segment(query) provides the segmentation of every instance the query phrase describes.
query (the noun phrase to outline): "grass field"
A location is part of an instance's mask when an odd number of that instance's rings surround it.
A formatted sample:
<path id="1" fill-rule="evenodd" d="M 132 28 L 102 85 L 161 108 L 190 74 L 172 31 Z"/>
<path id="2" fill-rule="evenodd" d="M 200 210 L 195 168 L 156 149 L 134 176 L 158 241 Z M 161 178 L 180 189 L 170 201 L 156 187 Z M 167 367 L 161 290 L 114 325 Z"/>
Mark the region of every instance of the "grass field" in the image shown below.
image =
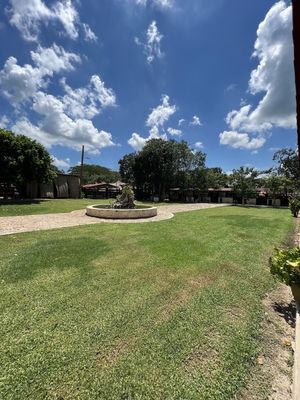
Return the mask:
<path id="1" fill-rule="evenodd" d="M 0 217 L 9 216 L 28 215 L 37 214 L 60 213 L 69 212 L 85 208 L 87 205 L 91 205 L 99 203 L 104 204 L 108 204 L 116 199 L 59 199 L 49 200 L 37 199 L 39 200 L 25 201 L 0 201 Z M 164 205 L 169 204 L 164 202 L 162 203 L 154 203 L 157 205 Z M 142 202 L 148 204 L 155 204 L 150 202 Z"/>
<path id="2" fill-rule="evenodd" d="M 226 207 L 178 214 L 171 220 L 144 224 L 100 224 L 64 229 L 5 236 L 0 238 L 1 297 L 0 354 L 0 398 L 7 400 L 26 399 L 78 399 L 82 400 L 99 399 L 184 399 L 227 400 L 238 399 L 240 391 L 250 378 L 252 368 L 261 347 L 263 311 L 261 299 L 275 285 L 268 271 L 268 259 L 275 245 L 279 245 L 292 229 L 292 221 L 289 211 L 284 210 Z M 269 383 L 266 377 L 257 398 L 264 398 Z"/>

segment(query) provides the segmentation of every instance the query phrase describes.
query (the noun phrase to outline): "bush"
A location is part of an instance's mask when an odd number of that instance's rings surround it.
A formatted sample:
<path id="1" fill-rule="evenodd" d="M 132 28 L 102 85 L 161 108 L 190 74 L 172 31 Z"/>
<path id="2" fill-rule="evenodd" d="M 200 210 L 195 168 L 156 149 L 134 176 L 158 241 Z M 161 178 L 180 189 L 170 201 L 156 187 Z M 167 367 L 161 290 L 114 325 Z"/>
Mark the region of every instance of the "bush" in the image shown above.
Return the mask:
<path id="1" fill-rule="evenodd" d="M 285 250 L 276 249 L 276 253 L 270 260 L 270 272 L 282 282 L 288 285 L 296 284 L 300 284 L 300 248 L 296 247 L 296 248 Z"/>
<path id="2" fill-rule="evenodd" d="M 289 203 L 289 207 L 293 216 L 295 217 L 299 217 L 298 216 L 300 209 L 300 201 L 298 199 L 294 198 L 295 199 L 291 199 Z"/>

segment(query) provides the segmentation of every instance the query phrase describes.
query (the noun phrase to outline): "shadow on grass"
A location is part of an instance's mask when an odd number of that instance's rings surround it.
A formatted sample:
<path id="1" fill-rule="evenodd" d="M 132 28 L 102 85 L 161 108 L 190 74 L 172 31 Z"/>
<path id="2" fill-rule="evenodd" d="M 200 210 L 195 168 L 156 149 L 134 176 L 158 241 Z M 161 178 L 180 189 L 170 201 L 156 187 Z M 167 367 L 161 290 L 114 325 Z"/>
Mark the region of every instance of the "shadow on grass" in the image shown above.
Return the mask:
<path id="1" fill-rule="evenodd" d="M 252 228 L 250 227 L 256 228 L 258 224 L 259 226 L 264 225 L 273 225 L 276 220 L 275 218 L 269 220 L 264 216 L 260 217 L 249 215 L 243 215 L 229 214 L 227 215 L 213 215 L 208 217 L 208 218 L 221 221 L 219 222 L 221 223 L 222 222 L 228 224 L 228 225 L 237 226 L 241 228 Z"/>
<path id="2" fill-rule="evenodd" d="M 272 304 L 273 309 L 278 313 L 279 313 L 282 318 L 293 328 L 295 328 L 296 320 L 296 306 L 294 301 L 293 301 L 288 304 L 284 303 L 280 303 L 276 302 Z"/>
<path id="3" fill-rule="evenodd" d="M 8 205 L 12 205 L 37 204 L 43 203 L 53 199 L 1 199 L 0 202 L 0 208 L 3 204 L 3 206 Z"/>
<path id="4" fill-rule="evenodd" d="M 53 273 L 68 269 L 75 269 L 87 275 L 91 268 L 91 262 L 101 256 L 102 257 L 110 251 L 110 247 L 105 241 L 84 236 L 85 237 L 67 238 L 59 238 L 52 240 L 40 240 L 33 247 L 31 246 L 23 250 L 19 250 L 20 254 L 16 254 L 4 271 L 3 278 L 7 283 L 15 283 L 19 281 L 24 281 L 33 279 L 39 274 L 48 270 Z"/>

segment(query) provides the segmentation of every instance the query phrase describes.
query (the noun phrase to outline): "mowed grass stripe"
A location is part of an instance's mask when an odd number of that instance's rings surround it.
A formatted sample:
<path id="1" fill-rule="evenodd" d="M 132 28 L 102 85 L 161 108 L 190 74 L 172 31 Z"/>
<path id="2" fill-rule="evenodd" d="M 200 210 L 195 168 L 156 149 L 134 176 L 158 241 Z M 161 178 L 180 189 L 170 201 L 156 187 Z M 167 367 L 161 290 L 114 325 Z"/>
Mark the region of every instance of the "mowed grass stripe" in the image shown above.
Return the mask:
<path id="1" fill-rule="evenodd" d="M 284 240 L 292 228 L 292 220 L 287 210 L 228 207 L 176 214 L 172 220 L 146 224 L 103 224 L 7 236 L 0 239 L 1 268 L 1 362 L 0 398 L 12 399 L 233 399 L 246 383 L 261 343 L 262 297 L 274 284 L 268 272 L 267 261 L 274 247 Z"/>

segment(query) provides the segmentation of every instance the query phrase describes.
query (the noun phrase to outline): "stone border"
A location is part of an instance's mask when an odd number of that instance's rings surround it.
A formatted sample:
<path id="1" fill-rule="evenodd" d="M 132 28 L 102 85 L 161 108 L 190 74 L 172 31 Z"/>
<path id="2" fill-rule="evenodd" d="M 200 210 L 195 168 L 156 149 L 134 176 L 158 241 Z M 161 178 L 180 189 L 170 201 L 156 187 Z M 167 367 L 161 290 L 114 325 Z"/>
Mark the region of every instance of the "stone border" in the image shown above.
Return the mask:
<path id="1" fill-rule="evenodd" d="M 97 205 L 86 206 L 86 215 L 93 217 L 101 218 L 106 219 L 133 219 L 148 218 L 157 216 L 157 207 L 151 207 L 151 206 L 143 208 L 125 209 L 117 209 L 104 207 L 102 208 Z"/>

